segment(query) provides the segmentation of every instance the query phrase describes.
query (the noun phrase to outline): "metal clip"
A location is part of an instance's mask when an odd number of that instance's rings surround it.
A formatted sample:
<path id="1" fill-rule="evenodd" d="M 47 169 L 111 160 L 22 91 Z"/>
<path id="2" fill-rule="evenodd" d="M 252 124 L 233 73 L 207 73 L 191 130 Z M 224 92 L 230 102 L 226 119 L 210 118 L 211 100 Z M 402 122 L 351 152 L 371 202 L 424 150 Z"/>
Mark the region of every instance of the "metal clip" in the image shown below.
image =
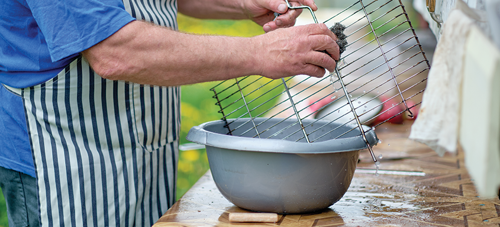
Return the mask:
<path id="1" fill-rule="evenodd" d="M 426 3 L 427 9 L 431 17 L 437 24 L 438 28 L 441 28 L 441 25 L 443 22 L 441 17 L 442 16 L 435 13 L 436 4 L 436 0 L 426 0 Z"/>

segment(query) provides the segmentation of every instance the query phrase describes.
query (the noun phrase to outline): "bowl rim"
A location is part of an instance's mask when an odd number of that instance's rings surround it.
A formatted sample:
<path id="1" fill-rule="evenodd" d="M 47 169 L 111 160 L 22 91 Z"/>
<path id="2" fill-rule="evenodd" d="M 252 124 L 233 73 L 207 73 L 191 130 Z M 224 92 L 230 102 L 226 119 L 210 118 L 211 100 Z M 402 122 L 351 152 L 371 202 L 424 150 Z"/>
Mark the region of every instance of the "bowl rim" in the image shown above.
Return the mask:
<path id="1" fill-rule="evenodd" d="M 276 153 L 303 154 L 313 154 L 332 153 L 347 152 L 357 150 L 367 149 L 367 145 L 364 141 L 361 134 L 357 136 L 346 138 L 332 139 L 324 141 L 310 143 L 289 141 L 277 139 L 267 139 L 243 137 L 217 133 L 206 130 L 207 127 L 217 124 L 226 123 L 222 120 L 217 120 L 204 123 L 198 126 L 192 127 L 188 133 L 186 139 L 192 142 L 204 145 L 210 147 L 243 151 L 265 152 Z M 369 127 L 364 125 L 365 135 L 371 147 L 378 143 L 378 138 L 373 130 L 366 131 Z M 309 119 L 304 119 L 303 122 L 312 121 L 327 124 L 337 124 L 333 122 Z M 238 119 L 228 119 L 228 121 L 235 120 L 247 120 L 250 118 L 242 118 Z M 356 125 L 345 125 L 348 127 L 359 127 Z M 281 120 L 283 119 L 273 118 L 269 120 Z M 253 118 L 257 120 L 270 118 Z"/>

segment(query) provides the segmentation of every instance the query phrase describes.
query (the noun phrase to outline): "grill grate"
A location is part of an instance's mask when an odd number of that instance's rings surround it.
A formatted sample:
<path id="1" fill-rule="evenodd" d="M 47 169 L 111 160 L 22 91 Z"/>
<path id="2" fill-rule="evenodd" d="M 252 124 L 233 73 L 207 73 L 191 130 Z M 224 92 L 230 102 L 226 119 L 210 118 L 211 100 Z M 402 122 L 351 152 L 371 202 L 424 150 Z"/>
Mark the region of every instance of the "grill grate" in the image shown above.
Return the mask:
<path id="1" fill-rule="evenodd" d="M 323 22 L 330 27 L 337 21 L 346 27 L 345 32 L 348 44 L 337 65 L 337 69 L 321 78 L 314 78 L 303 75 L 299 75 L 278 80 L 273 80 L 259 76 L 250 76 L 223 81 L 211 88 L 213 92 L 229 134 L 237 130 L 244 130 L 242 135 L 260 138 L 272 138 L 279 134 L 288 134 L 283 139 L 312 143 L 325 137 L 334 139 L 339 138 L 350 132 L 340 134 L 333 131 L 346 124 L 358 124 L 353 130 L 359 130 L 361 134 L 372 130 L 386 122 L 400 120 L 402 116 L 412 118 L 414 110 L 420 103 L 430 65 L 421 46 L 401 0 L 385 0 L 364 1 L 360 0 L 340 11 L 328 14 L 332 16 Z M 266 120 L 258 125 L 252 120 L 256 118 L 279 118 L 284 120 L 294 118 L 296 122 L 285 127 L 278 123 L 266 128 L 260 127 Z M 340 124 L 332 130 L 308 129 L 315 123 L 302 124 L 302 119 L 312 119 Z M 274 133 L 265 133 L 274 127 L 282 127 Z M 234 119 L 247 119 L 244 123 L 235 124 Z M 317 16 L 310 11 L 315 21 Z M 361 127 L 362 123 L 372 127 Z M 376 160 L 372 151 L 372 158 Z M 299 130 L 296 125 L 300 125 Z"/>

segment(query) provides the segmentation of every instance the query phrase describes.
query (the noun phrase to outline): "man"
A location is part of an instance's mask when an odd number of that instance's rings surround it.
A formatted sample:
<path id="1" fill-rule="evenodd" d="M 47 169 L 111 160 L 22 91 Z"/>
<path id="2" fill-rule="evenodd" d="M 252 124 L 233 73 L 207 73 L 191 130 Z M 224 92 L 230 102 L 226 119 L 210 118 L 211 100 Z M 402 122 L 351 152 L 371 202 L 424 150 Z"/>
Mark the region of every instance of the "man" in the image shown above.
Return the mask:
<path id="1" fill-rule="evenodd" d="M 339 56 L 336 38 L 325 25 L 310 25 L 282 29 L 293 24 L 300 11 L 287 9 L 285 2 L 278 0 L 122 0 L 2 0 L 0 34 L 2 34 L 0 60 L 0 98 L 2 135 L 0 141 L 0 183 L 8 204 L 9 222 L 11 226 L 150 226 L 174 203 L 179 123 L 179 85 L 226 79 L 257 74 L 272 78 L 304 74 L 319 77 L 323 75 L 325 68 L 332 71 Z M 263 26 L 266 34 L 250 38 L 214 36 L 199 36 L 175 32 L 177 9 L 184 14 L 201 18 L 251 19 Z M 294 5 L 304 4 L 317 9 L 312 0 L 298 0 Z M 274 11 L 282 14 L 274 20 Z"/>

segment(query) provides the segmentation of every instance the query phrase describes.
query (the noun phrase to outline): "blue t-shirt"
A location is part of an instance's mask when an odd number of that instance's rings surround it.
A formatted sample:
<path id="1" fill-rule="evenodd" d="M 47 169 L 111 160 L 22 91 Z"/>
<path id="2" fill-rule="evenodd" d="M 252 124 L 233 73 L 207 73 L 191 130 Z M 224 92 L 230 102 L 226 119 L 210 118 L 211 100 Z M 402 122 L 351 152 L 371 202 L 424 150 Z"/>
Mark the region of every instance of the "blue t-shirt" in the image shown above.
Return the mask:
<path id="1" fill-rule="evenodd" d="M 82 52 L 110 36 L 135 19 L 125 10 L 121 0 L 0 0 L 0 44 L 0 83 L 17 88 L 29 87 L 51 79 Z M 33 160 L 30 147 L 22 99 L 0 86 L 0 166 L 35 176 Z"/>

